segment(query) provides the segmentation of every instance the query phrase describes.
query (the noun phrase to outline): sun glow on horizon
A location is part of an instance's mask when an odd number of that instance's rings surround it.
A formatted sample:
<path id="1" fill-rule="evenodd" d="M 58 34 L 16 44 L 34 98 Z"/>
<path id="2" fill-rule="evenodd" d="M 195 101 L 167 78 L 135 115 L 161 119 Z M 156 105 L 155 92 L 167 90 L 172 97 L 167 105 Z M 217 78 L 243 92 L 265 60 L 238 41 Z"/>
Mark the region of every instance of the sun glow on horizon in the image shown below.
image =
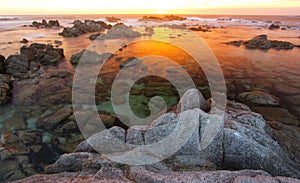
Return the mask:
<path id="1" fill-rule="evenodd" d="M 116 14 L 120 11 L 120 14 L 172 14 L 188 14 L 192 11 L 197 10 L 201 10 L 206 11 L 210 9 L 218 9 L 226 12 L 226 9 L 257 8 L 300 8 L 300 1 L 290 0 L 266 0 L 262 1 L 254 0 L 183 0 L 176 0 L 168 1 L 154 0 L 147 2 L 136 0 L 112 0 L 106 1 L 102 0 L 85 0 L 84 3 L 79 3 L 72 0 L 53 0 L 49 1 L 31 0 L 0 0 L 0 14 L 105 14 L 109 13 Z M 231 13 L 230 9 L 227 13 Z"/>

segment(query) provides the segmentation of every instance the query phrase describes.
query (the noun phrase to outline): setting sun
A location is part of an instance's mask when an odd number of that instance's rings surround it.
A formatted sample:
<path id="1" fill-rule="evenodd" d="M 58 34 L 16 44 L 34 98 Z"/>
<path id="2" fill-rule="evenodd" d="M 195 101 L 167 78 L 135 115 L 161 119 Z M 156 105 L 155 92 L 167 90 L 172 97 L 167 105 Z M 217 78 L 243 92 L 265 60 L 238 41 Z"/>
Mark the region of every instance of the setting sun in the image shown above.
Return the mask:
<path id="1" fill-rule="evenodd" d="M 158 10 L 154 12 L 154 14 L 158 14 L 158 15 L 162 14 L 166 14 L 168 13 L 164 10 Z"/>

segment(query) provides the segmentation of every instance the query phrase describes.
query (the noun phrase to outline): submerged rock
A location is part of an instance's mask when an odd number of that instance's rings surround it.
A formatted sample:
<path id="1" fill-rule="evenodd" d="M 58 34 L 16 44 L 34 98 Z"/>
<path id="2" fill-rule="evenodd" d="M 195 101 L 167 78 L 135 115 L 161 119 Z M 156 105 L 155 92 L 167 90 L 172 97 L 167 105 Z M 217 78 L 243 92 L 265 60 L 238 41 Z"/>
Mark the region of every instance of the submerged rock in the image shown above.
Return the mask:
<path id="1" fill-rule="evenodd" d="M 77 65 L 79 62 L 80 61 L 84 63 L 91 63 L 89 64 L 101 63 L 105 60 L 111 57 L 112 55 L 111 53 L 97 54 L 99 53 L 89 50 L 85 50 L 85 49 L 73 55 L 72 56 L 70 60 L 70 61 L 72 65 Z M 82 57 L 83 56 L 85 57 Z"/>
<path id="2" fill-rule="evenodd" d="M 245 103 L 255 105 L 272 106 L 277 106 L 281 103 L 279 103 L 279 98 L 276 98 L 278 97 L 272 95 L 265 92 L 259 91 L 252 91 L 250 92 L 245 92 L 238 94 L 237 99 L 242 102 Z"/>
<path id="3" fill-rule="evenodd" d="M 42 128 L 48 130 L 54 129 L 55 128 L 63 122 L 70 116 L 73 114 L 73 110 L 68 108 L 64 109 L 62 109 L 53 113 L 50 114 L 43 118 L 38 120 L 36 124 L 36 125 L 38 128 Z"/>
<path id="4" fill-rule="evenodd" d="M 300 139 L 300 128 L 298 127 L 286 125 L 279 122 L 271 121 L 269 121 L 268 124 L 269 124 L 271 128 L 271 132 L 270 135 L 274 137 L 283 148 L 284 149 L 289 153 L 291 159 L 298 163 L 300 166 L 300 153 L 299 155 L 300 149 L 300 145 L 299 147 Z"/>
<path id="5" fill-rule="evenodd" d="M 137 58 L 133 57 L 130 58 L 129 58 L 125 61 L 120 63 L 119 66 L 121 68 L 125 67 L 129 67 L 137 65 L 142 63 L 144 61 Z"/>

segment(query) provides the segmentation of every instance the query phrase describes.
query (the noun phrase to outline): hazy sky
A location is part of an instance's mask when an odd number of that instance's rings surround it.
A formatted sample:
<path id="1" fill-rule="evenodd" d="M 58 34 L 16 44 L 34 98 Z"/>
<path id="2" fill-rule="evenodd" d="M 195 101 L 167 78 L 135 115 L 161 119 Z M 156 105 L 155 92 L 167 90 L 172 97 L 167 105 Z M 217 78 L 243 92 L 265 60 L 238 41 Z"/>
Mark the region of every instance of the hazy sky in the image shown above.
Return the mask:
<path id="1" fill-rule="evenodd" d="M 104 13 L 174 13 L 202 13 L 220 11 L 228 14 L 242 12 L 240 13 L 247 14 L 244 9 L 240 8 L 246 8 L 250 11 L 247 13 L 259 13 L 260 9 L 264 15 L 263 11 L 270 11 L 272 14 L 272 10 L 274 7 L 274 14 L 279 14 L 282 7 L 282 14 L 297 14 L 300 10 L 300 0 L 146 0 L 91 0 L 77 1 L 73 0 L 0 0 L 0 14 L 4 15 L 7 14 L 42 14 L 65 13 L 87 13 L 91 14 L 95 13 L 99 14 Z"/>

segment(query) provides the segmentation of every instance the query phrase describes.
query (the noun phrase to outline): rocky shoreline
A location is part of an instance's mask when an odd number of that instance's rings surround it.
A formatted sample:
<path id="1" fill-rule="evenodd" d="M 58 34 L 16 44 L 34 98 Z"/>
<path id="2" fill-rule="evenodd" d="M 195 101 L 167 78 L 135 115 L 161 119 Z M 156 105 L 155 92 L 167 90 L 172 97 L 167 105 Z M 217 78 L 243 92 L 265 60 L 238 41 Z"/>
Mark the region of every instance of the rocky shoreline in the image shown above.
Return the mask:
<path id="1" fill-rule="evenodd" d="M 111 113 L 99 112 L 104 124 L 111 131 L 115 131 L 122 141 L 136 144 L 146 144 L 151 143 L 169 134 L 178 120 L 178 116 L 182 113 L 189 113 L 200 116 L 199 121 L 199 130 L 193 134 L 187 145 L 173 156 L 156 164 L 138 167 L 134 166 L 127 166 L 111 161 L 101 153 L 95 151 L 86 142 L 79 131 L 71 104 L 73 72 L 59 69 L 59 65 L 64 61 L 64 49 L 45 44 L 34 43 L 20 48 L 20 54 L 12 55 L 7 58 L 0 56 L 0 104 L 7 105 L 12 102 L 18 106 L 26 106 L 3 121 L 4 131 L 1 131 L 0 155 L 1 159 L 1 181 L 5 182 L 25 178 L 16 182 L 62 181 L 99 182 L 99 179 L 109 182 L 113 181 L 118 182 L 180 182 L 184 181 L 193 182 L 299 182 L 300 160 L 299 154 L 300 132 L 299 128 L 300 122 L 296 117 L 280 107 L 282 101 L 277 97 L 259 89 L 240 92 L 228 102 L 223 129 L 207 150 L 199 150 L 199 142 L 201 135 L 201 129 L 206 125 L 209 114 L 210 100 L 206 101 L 203 96 L 203 107 L 200 109 L 188 104 L 186 110 L 182 111 L 178 109 L 168 113 L 161 117 L 166 120 L 159 123 L 154 121 L 148 126 L 133 126 L 129 128 L 122 126 L 118 118 Z M 94 21 L 74 21 L 74 28 L 65 28 L 61 34 L 68 37 L 75 37 L 83 34 L 98 32 L 95 39 L 107 39 L 134 38 L 153 35 L 156 31 L 151 27 L 147 27 L 144 34 L 139 32 L 124 24 L 117 24 L 113 26 Z M 137 96 L 144 95 L 151 98 L 157 91 L 166 96 L 175 95 L 169 84 L 161 81 L 150 80 L 143 83 L 148 87 L 143 93 L 140 88 L 133 88 L 132 93 Z M 95 52 L 89 52 L 96 58 L 94 64 L 100 63 L 104 58 L 111 58 L 120 68 L 132 65 L 139 65 L 143 68 L 148 69 L 142 62 L 134 57 L 128 58 L 108 53 L 102 55 Z M 97 97 L 97 103 L 106 103 L 109 95 L 108 84 L 102 81 L 96 84 Z M 71 56 L 70 62 L 75 68 L 85 50 Z M 199 87 L 199 89 L 208 100 L 210 91 Z M 96 116 L 90 116 L 87 120 L 96 125 Z M 122 45 L 118 51 L 123 52 L 129 49 L 127 45 Z M 159 137 L 155 136 L 156 132 L 162 129 L 164 133 Z M 288 93 L 299 94 L 295 89 L 290 89 Z M 196 31 L 205 31 L 210 27 L 204 27 Z M 266 36 L 260 36 L 263 41 L 269 41 Z M 260 48 L 260 43 L 250 43 Z M 39 173 L 50 173 L 42 175 L 33 175 Z M 285 92 L 283 88 L 278 86 L 280 91 Z M 287 46 L 276 46 L 275 48 L 283 48 Z M 177 70 L 168 70 L 173 74 Z M 95 135 L 103 137 L 105 133 Z M 190 101 L 191 99 L 183 98 L 182 100 Z M 48 157 L 47 162 L 43 157 Z M 93 124 L 89 128 L 94 129 Z"/>
<path id="2" fill-rule="evenodd" d="M 245 105 L 237 102 L 228 101 L 228 106 L 226 110 L 224 129 L 220 130 L 218 134 L 211 144 L 204 150 L 199 150 L 201 137 L 209 118 L 209 114 L 194 106 L 190 101 L 196 95 L 200 95 L 196 89 L 189 94 L 184 96 L 181 100 L 185 107 L 182 112 L 177 114 L 172 112 L 165 114 L 152 122 L 149 126 L 132 126 L 126 131 L 118 126 L 107 130 L 122 141 L 133 144 L 147 144 L 155 142 L 171 133 L 177 122 L 180 115 L 199 115 L 199 126 L 184 146 L 174 155 L 158 163 L 142 166 L 130 166 L 111 161 L 105 154 L 105 149 L 97 153 L 89 144 L 94 141 L 98 143 L 112 143 L 105 141 L 106 132 L 104 131 L 94 135 L 78 145 L 73 153 L 62 155 L 54 164 L 47 167 L 45 171 L 51 175 L 37 175 L 16 182 L 33 182 L 46 180 L 52 182 L 59 180 L 64 181 L 70 179 L 74 181 L 94 182 L 101 181 L 108 182 L 112 181 L 117 182 L 195 182 L 264 182 L 300 182 L 300 179 L 292 179 L 295 178 L 300 178 L 300 173 L 299 164 L 294 163 L 287 154 L 273 138 L 270 132 L 270 127 L 260 114 L 254 113 Z M 163 132 L 157 137 L 157 131 Z M 206 103 L 205 100 L 200 103 Z"/>

